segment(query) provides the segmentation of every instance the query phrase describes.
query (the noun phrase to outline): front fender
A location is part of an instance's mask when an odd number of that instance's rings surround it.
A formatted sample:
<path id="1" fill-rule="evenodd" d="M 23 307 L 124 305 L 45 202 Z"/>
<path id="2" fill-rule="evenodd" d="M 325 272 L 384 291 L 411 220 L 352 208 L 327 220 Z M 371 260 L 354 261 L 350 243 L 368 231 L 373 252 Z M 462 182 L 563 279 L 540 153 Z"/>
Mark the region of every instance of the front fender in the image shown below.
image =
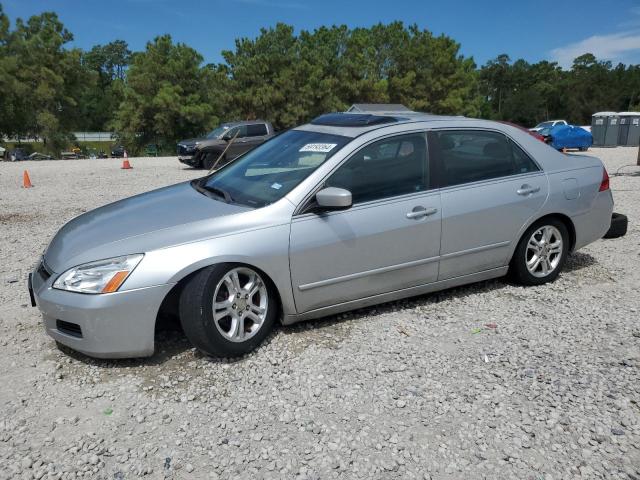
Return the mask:
<path id="1" fill-rule="evenodd" d="M 195 271 L 214 264 L 225 263 L 240 263 L 255 267 L 265 273 L 272 281 L 279 293 L 285 315 L 295 314 L 295 306 L 291 289 L 288 254 L 290 223 L 282 224 L 223 236 L 157 250 L 146 253 L 144 258 L 124 284 L 127 289 L 140 288 L 144 286 L 176 283 Z"/>

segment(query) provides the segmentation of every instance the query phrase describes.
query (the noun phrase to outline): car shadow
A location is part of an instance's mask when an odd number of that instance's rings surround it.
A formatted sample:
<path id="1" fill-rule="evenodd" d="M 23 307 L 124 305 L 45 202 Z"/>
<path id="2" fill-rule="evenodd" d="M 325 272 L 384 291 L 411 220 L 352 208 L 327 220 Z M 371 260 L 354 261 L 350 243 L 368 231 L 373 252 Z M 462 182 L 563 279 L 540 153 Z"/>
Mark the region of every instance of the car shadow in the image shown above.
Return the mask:
<path id="1" fill-rule="evenodd" d="M 418 307 L 428 307 L 445 301 L 458 300 L 471 296 L 480 295 L 509 287 L 517 284 L 512 283 L 507 276 L 495 279 L 454 287 L 448 289 L 353 310 L 339 314 L 302 322 L 287 326 L 278 323 L 259 348 L 263 348 L 281 335 L 287 336 L 323 331 L 357 322 L 373 315 L 382 315 L 412 310 Z M 136 368 L 142 366 L 159 366 L 173 361 L 190 350 L 189 360 L 197 359 L 218 364 L 231 364 L 245 361 L 257 352 L 253 352 L 238 358 L 214 358 L 195 350 L 180 327 L 179 322 L 174 321 L 166 324 L 155 335 L 155 353 L 152 357 L 127 359 L 96 359 L 70 349 L 62 345 L 58 345 L 59 349 L 69 356 L 83 363 L 104 368 Z M 565 273 L 576 272 L 596 264 L 597 260 L 589 253 L 577 252 L 569 256 L 564 268 Z"/>
<path id="2" fill-rule="evenodd" d="M 581 252 L 576 252 L 568 256 L 568 257 L 563 270 L 565 272 L 573 272 L 578 271 L 591 266 L 597 263 L 596 258 L 591 255 L 587 253 Z"/>

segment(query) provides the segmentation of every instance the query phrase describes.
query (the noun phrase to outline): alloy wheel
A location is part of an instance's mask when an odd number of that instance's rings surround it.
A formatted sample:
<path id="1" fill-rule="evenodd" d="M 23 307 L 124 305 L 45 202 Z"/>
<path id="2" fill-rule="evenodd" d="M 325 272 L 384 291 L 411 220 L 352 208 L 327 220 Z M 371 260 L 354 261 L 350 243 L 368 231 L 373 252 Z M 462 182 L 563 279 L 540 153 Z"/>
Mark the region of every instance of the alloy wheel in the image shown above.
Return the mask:
<path id="1" fill-rule="evenodd" d="M 526 266 L 529 272 L 534 276 L 538 278 L 543 278 L 555 271 L 559 264 L 563 253 L 563 240 L 560 231 L 555 227 L 551 225 L 545 225 L 533 232 L 527 244 L 525 258 Z"/>
<path id="2" fill-rule="evenodd" d="M 227 272 L 216 286 L 213 299 L 213 320 L 218 331 L 226 339 L 233 342 L 243 342 L 251 338 L 259 331 L 267 316 L 268 302 L 268 294 L 266 285 L 258 273 L 246 267 L 238 267 Z"/>

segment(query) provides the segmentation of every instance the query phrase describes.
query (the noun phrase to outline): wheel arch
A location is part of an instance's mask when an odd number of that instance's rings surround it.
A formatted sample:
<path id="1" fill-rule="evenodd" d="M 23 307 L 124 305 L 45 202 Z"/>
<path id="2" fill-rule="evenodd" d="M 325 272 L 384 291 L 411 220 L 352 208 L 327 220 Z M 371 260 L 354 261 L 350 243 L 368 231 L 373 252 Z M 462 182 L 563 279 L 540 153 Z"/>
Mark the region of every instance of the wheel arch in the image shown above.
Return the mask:
<path id="1" fill-rule="evenodd" d="M 534 218 L 522 227 L 517 237 L 517 241 L 513 243 L 508 259 L 508 265 L 511 262 L 518 246 L 528 229 L 533 225 L 541 220 L 554 218 L 562 222 L 566 227 L 569 234 L 569 252 L 573 252 L 576 244 L 576 231 L 574 223 L 569 216 L 563 213 L 556 212 L 552 213 L 546 213 L 543 215 Z"/>
<path id="2" fill-rule="evenodd" d="M 576 231 L 575 226 L 573 222 L 570 217 L 565 214 L 561 213 L 549 213 L 537 219 L 528 226 L 527 229 L 533 224 L 545 219 L 549 219 L 553 218 L 558 220 L 562 222 L 565 226 L 569 234 L 569 247 L 568 251 L 571 252 L 574 250 L 576 243 Z"/>
<path id="3" fill-rule="evenodd" d="M 242 261 L 215 261 L 203 265 L 199 264 L 194 268 L 183 272 L 180 277 L 172 288 L 165 296 L 158 311 L 156 319 L 156 330 L 161 326 L 173 322 L 179 321 L 178 305 L 181 294 L 189 280 L 196 274 L 204 269 L 214 265 L 225 264 L 237 266 L 243 266 L 257 271 L 269 285 L 276 296 L 278 312 L 278 318 L 281 323 L 284 314 L 283 297 L 281 290 L 268 273 L 259 267 Z"/>

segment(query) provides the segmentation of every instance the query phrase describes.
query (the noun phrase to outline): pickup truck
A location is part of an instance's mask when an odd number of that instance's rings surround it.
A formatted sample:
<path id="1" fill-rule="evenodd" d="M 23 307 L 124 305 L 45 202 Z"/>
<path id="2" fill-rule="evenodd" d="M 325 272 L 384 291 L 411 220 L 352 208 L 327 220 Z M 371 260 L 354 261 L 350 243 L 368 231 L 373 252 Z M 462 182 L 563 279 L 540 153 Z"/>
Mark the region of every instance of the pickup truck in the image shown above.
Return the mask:
<path id="1" fill-rule="evenodd" d="M 552 128 L 556 126 L 557 125 L 568 125 L 568 122 L 565 120 L 548 120 L 550 121 L 545 121 L 538 124 L 534 127 L 529 130 L 538 133 L 542 130 L 546 128 Z"/>
<path id="2" fill-rule="evenodd" d="M 178 159 L 181 163 L 197 168 L 211 169 L 217 161 L 216 169 L 220 167 L 259 145 L 274 136 L 274 130 L 271 123 L 260 120 L 252 121 L 230 122 L 221 125 L 209 133 L 206 137 L 183 140 L 178 143 L 177 147 Z"/>

